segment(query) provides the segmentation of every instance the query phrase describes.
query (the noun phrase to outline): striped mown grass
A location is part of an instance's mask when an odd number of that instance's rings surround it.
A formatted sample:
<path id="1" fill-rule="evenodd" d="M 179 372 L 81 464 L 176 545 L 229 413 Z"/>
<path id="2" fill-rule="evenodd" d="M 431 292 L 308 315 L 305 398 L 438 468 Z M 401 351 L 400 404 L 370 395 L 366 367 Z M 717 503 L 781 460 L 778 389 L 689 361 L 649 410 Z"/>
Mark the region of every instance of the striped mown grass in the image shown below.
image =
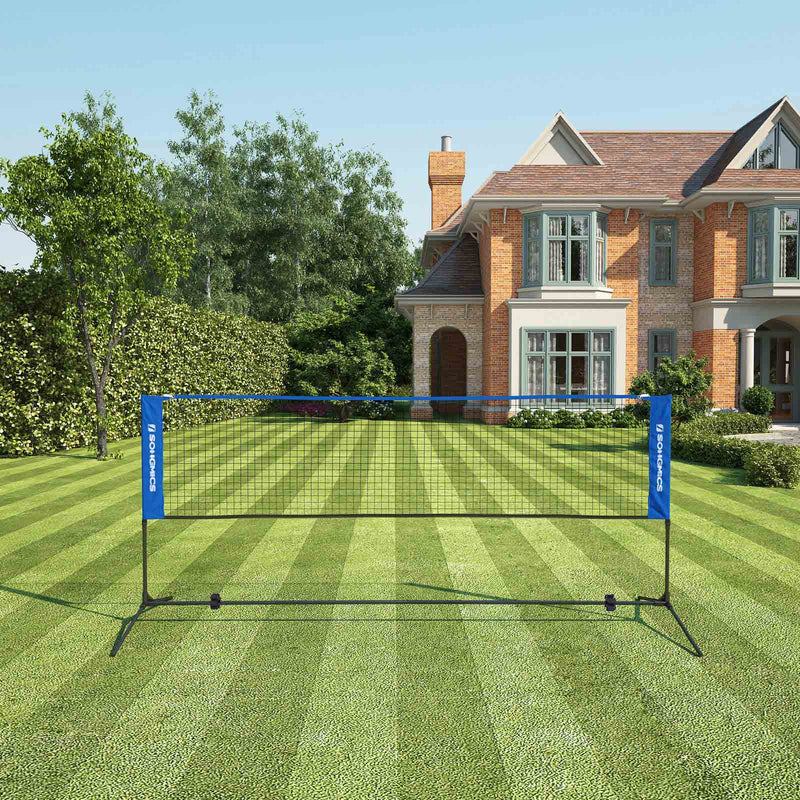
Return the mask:
<path id="1" fill-rule="evenodd" d="M 108 656 L 117 634 L 139 604 L 139 442 L 121 442 L 124 459 L 100 464 L 78 452 L 0 462 L 0 798 L 83 798 L 792 798 L 800 776 L 800 492 L 743 486 L 739 471 L 673 464 L 673 602 L 707 655 L 693 658 L 668 612 L 500 606 L 353 606 L 162 608 L 147 612 L 114 660 Z M 641 520 L 443 518 L 403 519 L 318 519 L 167 520 L 149 525 L 151 590 L 188 599 L 220 591 L 224 598 L 602 597 L 660 593 L 663 582 L 663 524 Z M 380 441 L 329 430 L 328 468 L 368 448 L 381 467 L 358 486 L 345 477 L 313 489 L 315 502 L 334 510 L 343 490 L 366 511 L 393 481 L 392 503 L 430 504 L 430 491 L 447 493 L 450 506 L 477 501 L 458 497 L 467 484 L 469 438 L 455 425 L 438 444 L 464 461 L 416 456 L 421 485 L 410 482 L 402 467 L 384 456 L 392 423 L 384 423 Z M 274 496 L 290 508 L 302 507 L 313 480 L 304 484 L 289 432 L 276 446 Z M 524 457 L 487 441 L 480 451 L 493 459 L 491 485 L 507 499 L 526 492 Z M 550 455 L 573 492 L 594 490 L 561 448 Z M 250 450 L 226 465 L 224 481 L 251 481 L 258 454 Z M 600 459 L 621 487 L 629 469 L 609 452 Z"/>

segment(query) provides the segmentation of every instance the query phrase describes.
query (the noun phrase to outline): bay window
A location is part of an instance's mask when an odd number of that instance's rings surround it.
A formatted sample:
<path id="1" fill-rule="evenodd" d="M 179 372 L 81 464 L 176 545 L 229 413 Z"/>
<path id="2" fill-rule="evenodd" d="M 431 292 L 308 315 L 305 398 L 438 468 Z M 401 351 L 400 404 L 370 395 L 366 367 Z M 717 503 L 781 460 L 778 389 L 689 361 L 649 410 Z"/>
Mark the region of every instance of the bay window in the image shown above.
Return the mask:
<path id="1" fill-rule="evenodd" d="M 554 211 L 525 215 L 523 228 L 524 244 L 524 286 L 573 284 L 584 285 L 605 285 L 606 253 L 606 215 L 593 211 L 558 212 Z"/>
<path id="2" fill-rule="evenodd" d="M 607 394 L 612 393 L 613 333 L 609 330 L 540 330 L 522 329 L 522 389 L 524 394 L 574 395 Z"/>
<path id="3" fill-rule="evenodd" d="M 748 253 L 748 278 L 750 283 L 771 283 L 800 281 L 800 266 L 798 250 L 798 230 L 800 222 L 800 207 L 788 207 L 768 206 L 751 209 L 749 220 Z"/>

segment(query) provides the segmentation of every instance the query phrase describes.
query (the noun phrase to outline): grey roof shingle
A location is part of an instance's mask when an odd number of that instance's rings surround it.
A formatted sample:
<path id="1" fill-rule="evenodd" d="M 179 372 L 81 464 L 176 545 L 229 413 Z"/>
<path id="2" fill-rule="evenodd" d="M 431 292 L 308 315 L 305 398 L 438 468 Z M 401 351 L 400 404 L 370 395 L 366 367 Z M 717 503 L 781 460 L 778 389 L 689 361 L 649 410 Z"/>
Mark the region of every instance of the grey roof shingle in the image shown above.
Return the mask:
<path id="1" fill-rule="evenodd" d="M 464 236 L 446 251 L 421 282 L 413 288 L 398 296 L 402 297 L 422 295 L 483 296 L 478 246 L 472 236 Z"/>

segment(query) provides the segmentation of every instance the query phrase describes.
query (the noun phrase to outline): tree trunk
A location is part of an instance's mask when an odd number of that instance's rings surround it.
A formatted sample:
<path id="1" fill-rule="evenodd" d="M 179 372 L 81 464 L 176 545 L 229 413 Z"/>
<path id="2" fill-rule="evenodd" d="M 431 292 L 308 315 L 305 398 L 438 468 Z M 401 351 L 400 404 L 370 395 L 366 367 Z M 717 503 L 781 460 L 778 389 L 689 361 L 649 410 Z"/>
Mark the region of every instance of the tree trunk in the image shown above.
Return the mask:
<path id="1" fill-rule="evenodd" d="M 103 388 L 96 386 L 97 430 L 97 455 L 98 459 L 107 457 L 108 454 L 107 443 L 108 434 L 106 424 L 106 408 Z"/>

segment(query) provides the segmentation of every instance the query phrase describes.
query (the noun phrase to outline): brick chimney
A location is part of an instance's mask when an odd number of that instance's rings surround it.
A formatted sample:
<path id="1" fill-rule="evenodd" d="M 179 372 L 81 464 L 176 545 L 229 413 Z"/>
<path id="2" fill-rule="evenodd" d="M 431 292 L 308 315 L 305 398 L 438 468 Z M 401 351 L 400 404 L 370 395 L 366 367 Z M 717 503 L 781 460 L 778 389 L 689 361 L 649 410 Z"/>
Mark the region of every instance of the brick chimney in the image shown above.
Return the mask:
<path id="1" fill-rule="evenodd" d="M 451 151 L 451 136 L 442 136 L 441 150 L 429 152 L 428 173 L 428 182 L 431 189 L 431 228 L 437 228 L 461 206 L 461 189 L 465 175 L 465 151 Z"/>

